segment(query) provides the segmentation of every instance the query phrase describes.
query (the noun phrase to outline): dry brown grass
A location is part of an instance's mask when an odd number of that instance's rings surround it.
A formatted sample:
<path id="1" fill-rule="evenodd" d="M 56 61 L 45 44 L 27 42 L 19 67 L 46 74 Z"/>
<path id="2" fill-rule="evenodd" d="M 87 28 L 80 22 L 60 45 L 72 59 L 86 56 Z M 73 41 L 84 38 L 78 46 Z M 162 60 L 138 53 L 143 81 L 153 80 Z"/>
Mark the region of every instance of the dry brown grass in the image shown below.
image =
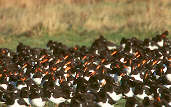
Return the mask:
<path id="1" fill-rule="evenodd" d="M 87 31 L 95 30 L 99 32 L 117 31 L 128 32 L 137 32 L 162 31 L 165 29 L 171 30 L 171 1 L 169 0 L 121 0 L 62 0 L 6 0 L 0 0 L 0 22 L 1 20 L 0 29 L 0 35 L 4 35 L 21 34 L 27 32 L 27 35 L 40 34 L 45 31 L 46 32 L 53 34 L 57 32 L 64 32 L 71 29 L 74 31 L 81 27 L 83 29 Z"/>

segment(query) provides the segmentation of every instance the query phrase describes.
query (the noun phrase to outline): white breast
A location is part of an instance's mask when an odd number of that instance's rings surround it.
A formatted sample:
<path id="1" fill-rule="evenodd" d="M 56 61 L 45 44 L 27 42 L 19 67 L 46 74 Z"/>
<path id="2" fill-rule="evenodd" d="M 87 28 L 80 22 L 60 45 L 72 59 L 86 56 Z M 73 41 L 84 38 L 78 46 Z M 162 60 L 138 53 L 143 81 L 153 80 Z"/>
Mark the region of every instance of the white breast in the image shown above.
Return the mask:
<path id="1" fill-rule="evenodd" d="M 40 85 L 42 80 L 42 78 L 32 78 L 32 79 L 36 84 Z"/>
<path id="2" fill-rule="evenodd" d="M 169 88 L 167 89 L 171 88 L 171 85 L 164 85 L 164 87 Z"/>
<path id="3" fill-rule="evenodd" d="M 125 48 L 126 44 L 122 44 L 122 48 Z"/>
<path id="4" fill-rule="evenodd" d="M 26 73 L 27 69 L 28 68 L 24 68 L 23 72 Z"/>
<path id="5" fill-rule="evenodd" d="M 29 105 L 30 105 L 30 99 L 28 98 L 23 98 L 25 102 Z"/>
<path id="6" fill-rule="evenodd" d="M 110 50 L 116 49 L 116 46 L 109 46 L 107 47 L 109 51 Z"/>
<path id="7" fill-rule="evenodd" d="M 171 101 L 167 104 L 170 106 L 171 106 Z"/>
<path id="8" fill-rule="evenodd" d="M 107 102 L 105 103 L 102 102 L 98 102 L 98 105 L 101 107 L 115 107 Z"/>
<path id="9" fill-rule="evenodd" d="M 124 63 L 124 58 L 122 58 L 121 57 L 120 62 Z"/>
<path id="10" fill-rule="evenodd" d="M 131 47 L 130 54 L 133 54 L 133 51 Z"/>
<path id="11" fill-rule="evenodd" d="M 127 97 L 133 97 L 134 93 L 133 92 L 131 87 L 129 92 L 125 94 Z"/>
<path id="12" fill-rule="evenodd" d="M 100 55 L 97 49 L 95 52 L 97 55 Z"/>
<path id="13" fill-rule="evenodd" d="M 55 82 L 55 85 L 60 86 L 60 82 L 58 78 Z"/>
<path id="14" fill-rule="evenodd" d="M 171 74 L 167 74 L 166 76 L 167 80 L 171 82 Z"/>
<path id="15" fill-rule="evenodd" d="M 141 79 L 140 74 L 136 74 L 138 75 L 132 75 L 130 76 L 135 78 L 135 79 L 140 81 L 143 82 L 143 79 Z"/>
<path id="16" fill-rule="evenodd" d="M 118 95 L 114 92 L 111 93 L 109 92 L 106 93 L 115 101 L 117 101 L 121 99 L 122 98 L 122 94 L 118 94 Z"/>
<path id="17" fill-rule="evenodd" d="M 85 76 L 84 79 L 86 79 L 88 81 L 90 77 Z"/>
<path id="18" fill-rule="evenodd" d="M 6 91 L 7 89 L 7 84 L 0 84 L 0 86 L 4 88 Z"/>
<path id="19" fill-rule="evenodd" d="M 163 47 L 164 41 L 162 40 L 156 43 L 161 47 Z"/>
<path id="20" fill-rule="evenodd" d="M 45 101 L 41 101 L 43 100 L 40 98 L 36 98 L 31 100 L 31 104 L 37 107 L 43 107 L 45 105 Z"/>
<path id="21" fill-rule="evenodd" d="M 51 96 L 48 100 L 49 100 L 54 103 L 57 104 L 59 104 L 66 101 L 66 99 L 61 97 L 57 98 L 55 98 Z"/>
<path id="22" fill-rule="evenodd" d="M 151 50 L 159 49 L 158 48 L 158 47 L 154 45 L 154 46 L 149 45 L 151 46 L 147 47 Z"/>
<path id="23" fill-rule="evenodd" d="M 106 68 L 110 69 L 111 64 L 108 64 L 103 66 L 107 67 Z"/>
<path id="24" fill-rule="evenodd" d="M 125 69 L 127 73 L 128 76 L 131 72 L 131 67 L 129 66 Z"/>
<path id="25" fill-rule="evenodd" d="M 146 97 L 148 97 L 148 95 L 144 93 L 146 92 L 144 91 L 143 90 L 143 94 L 137 94 L 136 96 L 142 100 Z"/>
<path id="26" fill-rule="evenodd" d="M 115 82 L 119 83 L 121 81 L 122 77 L 117 75 L 118 74 L 114 74 L 114 78 Z"/>
<path id="27" fill-rule="evenodd" d="M 23 88 L 28 86 L 25 84 L 23 85 L 18 85 L 17 89 L 21 90 Z"/>

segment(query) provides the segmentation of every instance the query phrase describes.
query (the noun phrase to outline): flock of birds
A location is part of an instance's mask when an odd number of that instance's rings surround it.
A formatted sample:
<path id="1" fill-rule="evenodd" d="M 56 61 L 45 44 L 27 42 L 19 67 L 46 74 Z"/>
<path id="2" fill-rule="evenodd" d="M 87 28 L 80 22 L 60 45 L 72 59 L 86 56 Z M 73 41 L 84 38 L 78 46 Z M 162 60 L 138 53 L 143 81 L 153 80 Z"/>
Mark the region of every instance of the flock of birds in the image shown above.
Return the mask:
<path id="1" fill-rule="evenodd" d="M 59 107 L 113 107 L 121 99 L 126 99 L 125 107 L 171 107 L 171 42 L 167 37 L 168 33 L 166 30 L 165 32 L 152 38 L 152 39 L 139 40 L 135 38 L 128 39 L 122 38 L 119 46 L 107 40 L 102 35 L 94 41 L 91 47 L 82 46 L 68 47 L 61 43 L 53 41 L 49 41 L 47 44 L 47 49 L 37 48 L 32 48 L 21 43 L 17 47 L 16 52 L 11 51 L 10 49 L 4 48 L 0 48 L 0 103 L 5 104 L 10 107 L 21 107 L 30 106 L 43 107 L 47 101 L 53 102 Z"/>

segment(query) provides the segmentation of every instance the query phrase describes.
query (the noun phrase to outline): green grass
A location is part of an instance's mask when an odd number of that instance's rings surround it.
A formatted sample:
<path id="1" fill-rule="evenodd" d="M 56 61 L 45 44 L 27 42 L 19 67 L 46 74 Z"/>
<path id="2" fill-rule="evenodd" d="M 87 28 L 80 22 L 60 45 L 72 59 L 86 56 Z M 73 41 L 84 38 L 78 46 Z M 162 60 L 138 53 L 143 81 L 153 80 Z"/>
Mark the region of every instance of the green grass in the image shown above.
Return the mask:
<path id="1" fill-rule="evenodd" d="M 15 50 L 19 42 L 23 42 L 26 45 L 28 45 L 32 47 L 46 48 L 46 45 L 49 40 L 52 40 L 62 42 L 62 43 L 67 45 L 68 46 L 73 46 L 78 45 L 82 46 L 83 45 L 87 46 L 91 46 L 92 42 L 96 39 L 97 39 L 99 35 L 103 35 L 106 39 L 112 41 L 117 44 L 119 44 L 120 40 L 124 37 L 126 38 L 137 37 L 137 38 L 142 40 L 145 38 L 150 38 L 154 36 L 160 32 L 143 32 L 145 33 L 137 32 L 111 32 L 113 31 L 106 32 L 102 32 L 102 33 L 94 31 L 76 31 L 70 30 L 72 31 L 67 31 L 62 33 L 58 33 L 51 35 L 47 34 L 49 33 L 44 33 L 40 35 L 42 36 L 33 36 L 29 37 L 18 35 L 1 36 L 1 39 L 3 40 L 0 40 L 1 41 L 0 48 L 8 48 L 14 50 Z M 168 37 L 169 38 L 171 38 L 170 34 Z M 162 32 L 161 30 L 160 34 Z"/>

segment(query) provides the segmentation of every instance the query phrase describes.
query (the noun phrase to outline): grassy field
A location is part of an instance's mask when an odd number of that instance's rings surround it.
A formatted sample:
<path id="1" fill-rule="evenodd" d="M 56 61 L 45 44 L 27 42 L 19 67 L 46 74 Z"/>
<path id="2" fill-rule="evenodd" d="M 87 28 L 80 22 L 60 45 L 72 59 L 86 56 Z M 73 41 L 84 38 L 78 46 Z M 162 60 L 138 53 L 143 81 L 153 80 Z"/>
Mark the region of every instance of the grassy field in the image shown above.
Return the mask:
<path id="1" fill-rule="evenodd" d="M 79 45 L 83 45 L 90 46 L 95 39 L 100 35 L 104 35 L 107 39 L 116 42 L 114 43 L 119 43 L 122 37 L 130 38 L 131 37 L 136 37 L 140 39 L 149 38 L 153 36 L 166 30 L 171 31 L 171 0 L 62 0 L 0 0 L 0 48 L 9 48 L 15 51 L 18 42 L 22 42 L 27 45 L 34 47 L 38 47 L 45 48 L 48 40 L 52 40 L 59 41 L 69 46 Z M 124 106 L 123 99 L 117 106 Z M 171 38 L 170 34 L 169 36 L 170 40 Z"/>

